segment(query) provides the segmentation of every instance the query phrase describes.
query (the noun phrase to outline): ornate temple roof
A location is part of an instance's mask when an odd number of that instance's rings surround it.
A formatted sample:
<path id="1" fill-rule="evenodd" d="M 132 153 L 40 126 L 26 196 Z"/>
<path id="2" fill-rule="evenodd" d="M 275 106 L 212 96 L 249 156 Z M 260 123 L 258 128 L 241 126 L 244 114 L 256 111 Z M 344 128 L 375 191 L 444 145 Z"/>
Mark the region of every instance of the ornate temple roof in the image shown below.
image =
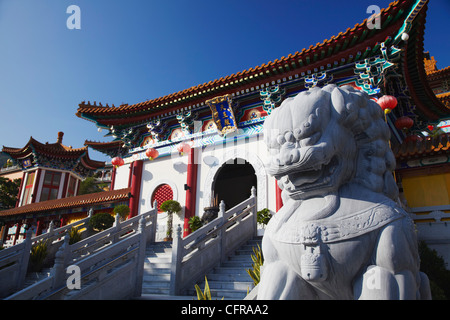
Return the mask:
<path id="1" fill-rule="evenodd" d="M 9 155 L 13 159 L 24 169 L 33 166 L 41 166 L 69 170 L 74 171 L 83 176 L 89 171 L 98 169 L 105 166 L 105 162 L 97 161 L 90 159 L 87 146 L 80 148 L 74 148 L 62 144 L 64 132 L 58 132 L 57 142 L 53 143 L 42 143 L 31 137 L 25 146 L 22 148 L 3 147 L 2 152 Z"/>
<path id="2" fill-rule="evenodd" d="M 392 37 L 400 32 L 405 23 L 405 19 L 413 17 L 415 19 L 411 29 L 410 39 L 405 56 L 406 72 L 411 88 L 411 93 L 418 101 L 417 105 L 418 109 L 423 115 L 432 119 L 436 119 L 448 112 L 432 94 L 431 90 L 424 88 L 422 81 L 425 77 L 423 61 L 423 38 L 427 1 L 400 0 L 391 3 L 387 9 L 382 9 L 380 13 L 382 24 L 381 29 L 369 29 L 366 24 L 367 19 L 351 28 L 317 44 L 301 51 L 249 69 L 158 98 L 130 105 L 126 104 L 117 107 L 86 102 L 79 104 L 76 116 L 95 122 L 98 126 L 124 126 L 142 123 L 156 116 L 188 108 L 194 107 L 208 99 L 217 96 L 244 90 L 266 83 L 295 76 L 308 71 L 328 69 L 337 65 L 341 65 L 368 58 L 378 54 L 382 42 L 389 43 L 395 41 Z"/>
<path id="3" fill-rule="evenodd" d="M 444 105 L 448 108 L 450 109 L 450 92 L 445 92 L 447 93 L 438 94 L 436 95 L 437 97 L 441 102 Z"/>
<path id="4" fill-rule="evenodd" d="M 442 133 L 434 136 L 423 137 L 425 138 L 415 136 L 411 139 L 405 139 L 402 144 L 397 147 L 393 150 L 396 156 L 397 160 L 403 160 L 416 159 L 425 157 L 438 156 L 444 154 L 450 154 L 450 134 L 446 133 Z"/>
<path id="5" fill-rule="evenodd" d="M 112 158 L 118 155 L 123 156 L 128 152 L 128 148 L 123 147 L 123 142 L 119 140 L 108 142 L 101 142 L 86 140 L 84 144 L 86 147 L 90 147 L 95 150 L 99 152 L 101 152 L 111 157 Z"/>
<path id="6" fill-rule="evenodd" d="M 58 199 L 35 203 L 2 211 L 0 211 L 0 217 L 5 217 L 22 215 L 43 214 L 50 212 L 57 211 L 68 210 L 74 208 L 89 208 L 96 205 L 117 202 L 129 200 L 129 194 L 131 191 L 131 187 L 123 189 L 94 193 Z"/>

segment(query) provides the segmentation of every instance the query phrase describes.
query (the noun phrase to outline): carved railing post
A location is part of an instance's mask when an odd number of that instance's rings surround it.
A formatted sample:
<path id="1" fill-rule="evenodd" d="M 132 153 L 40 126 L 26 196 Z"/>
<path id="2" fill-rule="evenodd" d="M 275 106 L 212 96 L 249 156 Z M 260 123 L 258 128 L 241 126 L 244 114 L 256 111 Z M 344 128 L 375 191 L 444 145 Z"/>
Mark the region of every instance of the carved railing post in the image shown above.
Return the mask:
<path id="1" fill-rule="evenodd" d="M 64 260 L 64 266 L 68 266 L 72 260 L 72 255 L 70 246 L 69 241 L 70 243 L 70 236 L 69 231 L 67 231 L 65 236 L 63 245 L 61 247 L 63 248 Z"/>
<path id="2" fill-rule="evenodd" d="M 146 247 L 146 231 L 145 233 L 146 221 L 144 215 L 142 215 L 139 221 L 138 232 L 140 238 L 139 241 L 139 251 L 137 259 L 136 271 L 137 271 L 136 277 L 136 281 L 135 290 L 134 296 L 137 297 L 141 296 L 142 291 L 143 273 L 145 257 Z"/>
<path id="3" fill-rule="evenodd" d="M 256 236 L 257 234 L 257 206 L 256 189 L 254 185 L 251 189 L 251 197 L 253 201 L 251 205 L 254 206 L 252 210 L 253 218 L 253 228 L 254 228 L 253 232 L 253 236 Z"/>
<path id="4" fill-rule="evenodd" d="M 157 200 L 155 200 L 154 203 L 153 207 L 154 212 L 151 215 L 151 233 L 147 241 L 151 243 L 154 243 L 156 238 L 157 222 L 157 215 L 158 209 L 157 204 Z"/>
<path id="5" fill-rule="evenodd" d="M 18 290 L 22 288 L 24 285 L 27 272 L 30 254 L 32 243 L 32 232 L 31 228 L 29 228 L 26 233 L 26 237 L 23 250 L 22 257 L 20 263 L 20 267 L 18 279 L 17 288 Z"/>
<path id="6" fill-rule="evenodd" d="M 221 263 L 225 261 L 227 257 L 226 256 L 226 232 L 225 228 L 221 228 L 218 235 L 220 243 L 220 259 Z M 224 201 L 222 200 L 219 205 L 219 209 L 218 218 L 219 216 L 221 220 L 219 225 L 223 225 L 225 222 L 225 210 L 226 206 Z"/>
<path id="7" fill-rule="evenodd" d="M 64 259 L 65 261 L 64 253 L 65 249 L 63 244 L 56 253 L 55 256 L 55 262 L 51 272 L 53 279 L 52 288 L 54 289 L 58 288 L 62 285 L 63 285 L 65 278 L 65 272 Z"/>
<path id="8" fill-rule="evenodd" d="M 181 262 L 183 255 L 182 249 L 183 249 L 182 229 L 180 224 L 178 224 L 175 234 L 175 237 L 173 238 L 172 253 L 171 275 L 170 282 L 170 295 L 177 295 L 179 292 L 179 279 L 182 271 L 181 268 Z"/>
<path id="9" fill-rule="evenodd" d="M 54 225 L 53 221 L 51 221 L 48 228 L 47 233 L 47 238 L 51 237 L 53 234 L 54 229 Z"/>
<path id="10" fill-rule="evenodd" d="M 115 221 L 113 227 L 114 225 L 115 231 L 114 230 L 115 235 L 113 237 L 112 242 L 115 243 L 118 241 L 119 241 L 120 235 L 119 231 L 120 229 L 120 215 L 117 213 L 115 217 Z"/>
<path id="11" fill-rule="evenodd" d="M 92 228 L 89 223 L 94 214 L 94 209 L 92 208 L 90 208 L 88 212 L 88 218 L 89 218 L 86 222 L 86 237 L 88 237 L 92 235 L 94 233 Z"/>

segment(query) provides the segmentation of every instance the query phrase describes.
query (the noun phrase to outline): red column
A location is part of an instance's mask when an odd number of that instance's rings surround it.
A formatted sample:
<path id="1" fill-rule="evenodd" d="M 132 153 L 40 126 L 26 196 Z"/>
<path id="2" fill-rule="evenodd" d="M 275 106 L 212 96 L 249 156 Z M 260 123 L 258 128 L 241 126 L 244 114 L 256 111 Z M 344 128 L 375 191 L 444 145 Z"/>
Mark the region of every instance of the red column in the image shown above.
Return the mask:
<path id="1" fill-rule="evenodd" d="M 196 198 L 197 180 L 198 164 L 195 155 L 196 155 L 195 148 L 191 148 L 189 152 L 188 158 L 187 177 L 187 182 L 186 199 L 185 210 L 184 229 L 183 236 L 187 236 L 190 232 L 190 230 L 188 222 L 191 217 L 195 215 L 196 205 Z"/>
<path id="2" fill-rule="evenodd" d="M 70 178 L 70 173 L 66 172 L 67 173 L 63 173 L 64 179 L 63 187 L 62 191 L 61 198 L 66 198 L 68 186 L 68 181 Z"/>
<path id="3" fill-rule="evenodd" d="M 276 195 L 276 212 L 278 212 L 281 208 L 283 205 L 283 199 L 282 201 L 281 193 L 282 191 L 278 185 L 278 181 L 276 180 L 275 179 Z"/>
<path id="4" fill-rule="evenodd" d="M 37 236 L 41 234 L 42 232 L 42 224 L 40 220 L 39 219 L 38 217 L 37 222 L 36 228 L 36 232 L 35 236 Z"/>
<path id="5" fill-rule="evenodd" d="M 8 235 L 9 229 L 11 226 L 11 224 L 10 223 L 6 223 L 2 229 L 2 239 L 0 239 L 2 244 L 4 245 Z"/>
<path id="6" fill-rule="evenodd" d="M 20 202 L 20 199 L 22 192 L 25 181 L 26 174 L 27 173 L 23 172 L 23 176 L 22 177 L 20 186 L 15 207 L 18 207 Z"/>
<path id="7" fill-rule="evenodd" d="M 22 226 L 22 222 L 18 222 L 17 225 L 17 227 L 14 240 L 13 243 L 13 245 L 15 245 L 18 239 L 20 232 L 20 230 Z"/>
<path id="8" fill-rule="evenodd" d="M 75 195 L 75 196 L 79 194 L 80 187 L 81 183 L 81 180 L 77 179 L 77 188 L 76 186 L 77 189 Z"/>
<path id="9" fill-rule="evenodd" d="M 136 162 L 132 162 L 130 165 L 129 170 L 129 174 L 128 187 L 131 187 L 133 176 L 133 167 L 135 163 Z"/>
<path id="10" fill-rule="evenodd" d="M 0 237 L 0 243 L 3 244 L 5 243 L 7 236 L 9 228 L 9 223 L 6 223 L 1 229 L 0 235 L 1 239 Z"/>
<path id="11" fill-rule="evenodd" d="M 143 169 L 143 161 L 141 160 L 136 160 L 132 165 L 132 170 L 133 168 L 131 175 L 132 175 L 131 184 L 131 196 L 129 205 L 130 209 L 130 211 L 129 218 L 136 216 L 138 214 L 139 208 L 141 184 L 142 173 Z"/>
<path id="12" fill-rule="evenodd" d="M 39 185 L 39 183 L 41 172 L 42 171 L 39 167 L 36 171 L 36 173 L 33 188 L 32 194 L 31 203 L 35 203 L 36 201 Z"/>
<path id="13" fill-rule="evenodd" d="M 114 190 L 114 186 L 116 174 L 116 167 L 114 167 L 112 171 L 111 178 L 110 190 Z"/>

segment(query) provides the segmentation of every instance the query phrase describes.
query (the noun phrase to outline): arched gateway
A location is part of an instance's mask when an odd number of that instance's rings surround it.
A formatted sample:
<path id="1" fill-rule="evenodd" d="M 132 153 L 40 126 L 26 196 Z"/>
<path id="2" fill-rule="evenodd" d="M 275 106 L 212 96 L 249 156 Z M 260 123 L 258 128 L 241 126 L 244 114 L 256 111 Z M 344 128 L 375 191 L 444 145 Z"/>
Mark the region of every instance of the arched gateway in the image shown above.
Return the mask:
<path id="1" fill-rule="evenodd" d="M 256 186 L 257 180 L 254 168 L 247 161 L 238 158 L 230 163 L 224 163 L 217 172 L 217 173 L 212 186 L 214 196 L 218 199 L 224 201 L 227 210 L 244 201 L 250 197 L 252 187 Z"/>
<path id="2" fill-rule="evenodd" d="M 222 200 L 226 203 L 227 209 L 241 202 L 250 196 L 250 190 L 252 186 L 256 186 L 257 196 L 257 209 L 260 210 L 268 206 L 267 193 L 267 175 L 263 163 L 259 157 L 253 153 L 242 149 L 236 148 L 223 153 L 221 159 L 211 167 L 204 181 L 204 192 L 203 203 L 204 207 L 208 207 L 213 196 L 213 192 L 219 195 L 219 201 Z M 249 185 L 248 195 L 244 192 Z"/>

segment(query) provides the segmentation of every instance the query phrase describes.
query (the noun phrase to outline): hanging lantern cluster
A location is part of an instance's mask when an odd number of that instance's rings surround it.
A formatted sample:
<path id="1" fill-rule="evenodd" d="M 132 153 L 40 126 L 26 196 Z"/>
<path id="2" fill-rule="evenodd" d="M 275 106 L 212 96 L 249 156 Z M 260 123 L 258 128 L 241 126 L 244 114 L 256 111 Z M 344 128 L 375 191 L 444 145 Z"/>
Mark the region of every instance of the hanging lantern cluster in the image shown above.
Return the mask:
<path id="1" fill-rule="evenodd" d="M 178 144 L 176 148 L 178 152 L 182 155 L 184 155 L 184 153 L 189 153 L 192 148 L 192 145 L 190 143 L 182 142 Z"/>
<path id="2" fill-rule="evenodd" d="M 145 155 L 150 159 L 148 160 L 153 160 L 157 158 L 159 156 L 159 152 L 156 149 L 152 148 L 148 148 L 145 153 Z"/>
<path id="3" fill-rule="evenodd" d="M 120 157 L 114 157 L 111 162 L 114 167 L 117 168 L 123 165 L 124 165 L 124 160 Z"/>
<path id="4" fill-rule="evenodd" d="M 397 100 L 394 96 L 388 95 L 384 95 L 380 99 L 379 98 L 377 102 L 380 106 L 384 112 L 386 114 L 390 113 L 397 105 Z"/>

